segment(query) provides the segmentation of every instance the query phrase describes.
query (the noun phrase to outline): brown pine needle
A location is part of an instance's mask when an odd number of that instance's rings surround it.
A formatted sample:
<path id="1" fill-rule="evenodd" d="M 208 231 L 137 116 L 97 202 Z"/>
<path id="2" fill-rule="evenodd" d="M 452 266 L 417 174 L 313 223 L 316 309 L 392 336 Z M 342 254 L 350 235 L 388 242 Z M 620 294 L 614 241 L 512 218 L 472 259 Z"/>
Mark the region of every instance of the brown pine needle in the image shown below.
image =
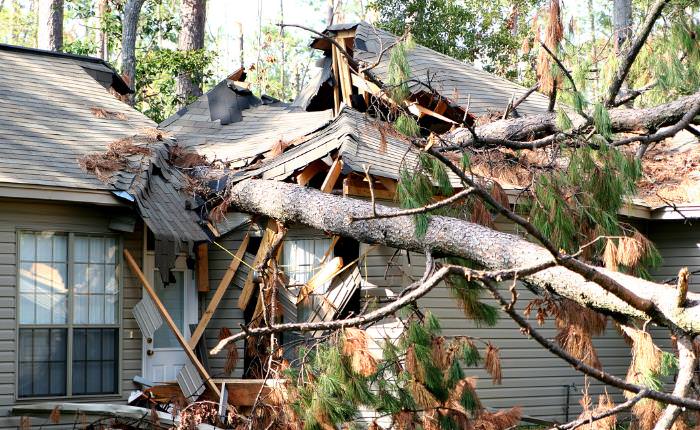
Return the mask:
<path id="1" fill-rule="evenodd" d="M 493 384 L 501 384 L 502 380 L 502 373 L 500 357 L 500 349 L 490 342 L 488 343 L 485 355 L 484 365 L 485 369 L 489 374 L 492 378 Z"/>

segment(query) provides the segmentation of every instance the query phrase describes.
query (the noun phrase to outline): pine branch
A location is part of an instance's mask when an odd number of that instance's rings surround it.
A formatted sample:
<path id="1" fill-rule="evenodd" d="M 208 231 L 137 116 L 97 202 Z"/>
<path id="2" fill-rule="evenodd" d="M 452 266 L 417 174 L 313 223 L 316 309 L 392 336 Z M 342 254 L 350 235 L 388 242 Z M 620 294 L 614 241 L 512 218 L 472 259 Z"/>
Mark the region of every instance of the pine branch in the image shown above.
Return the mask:
<path id="1" fill-rule="evenodd" d="M 644 397 L 652 399 L 666 404 L 679 406 L 694 410 L 700 410 L 700 401 L 658 391 L 649 389 L 646 387 L 630 383 L 609 373 L 588 365 L 572 356 L 557 345 L 547 339 L 542 335 L 520 315 L 513 309 L 508 306 L 508 302 L 500 295 L 496 283 L 492 280 L 484 280 L 484 284 L 489 290 L 501 307 L 523 330 L 527 335 L 531 337 L 546 349 L 559 357 L 571 365 L 575 369 L 608 385 L 614 386 L 620 389 L 638 394 L 644 392 Z"/>
<path id="2" fill-rule="evenodd" d="M 615 406 L 598 414 L 572 421 L 571 422 L 553 427 L 548 430 L 573 430 L 579 427 L 587 424 L 591 424 L 594 422 L 625 411 L 629 409 L 649 394 L 649 390 L 643 389 L 635 396 L 625 402 Z"/>
<path id="3" fill-rule="evenodd" d="M 619 68 L 608 90 L 608 94 L 604 103 L 606 107 L 613 107 L 616 98 L 629 72 L 641 49 L 652 30 L 655 23 L 661 15 L 663 9 L 670 0 L 657 0 L 650 10 L 640 32 L 631 45 L 629 50 L 621 63 Z"/>

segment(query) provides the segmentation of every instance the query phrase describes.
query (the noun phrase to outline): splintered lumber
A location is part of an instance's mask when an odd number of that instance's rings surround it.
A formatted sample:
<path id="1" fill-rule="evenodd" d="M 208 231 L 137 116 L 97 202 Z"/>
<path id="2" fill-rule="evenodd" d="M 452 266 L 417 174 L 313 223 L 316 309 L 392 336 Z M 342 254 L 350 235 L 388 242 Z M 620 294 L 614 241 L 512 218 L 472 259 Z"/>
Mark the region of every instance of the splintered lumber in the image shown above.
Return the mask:
<path id="1" fill-rule="evenodd" d="M 328 262 L 322 265 L 320 269 L 311 277 L 303 287 L 297 299 L 297 304 L 303 301 L 308 295 L 313 293 L 318 287 L 331 280 L 340 271 L 343 266 L 343 261 L 341 257 L 335 257 Z"/>
<path id="2" fill-rule="evenodd" d="M 225 378 L 223 379 L 214 379 L 217 384 L 225 383 L 225 389 L 227 390 L 230 404 L 237 407 L 252 407 L 259 393 L 262 398 L 267 397 L 272 389 L 282 384 L 286 381 L 282 379 L 233 379 Z"/>
<path id="3" fill-rule="evenodd" d="M 338 115 L 340 108 L 340 87 L 339 66 L 339 62 L 337 50 L 334 46 L 331 50 L 332 56 L 332 68 L 335 84 L 333 88 L 334 106 L 334 114 Z"/>
<path id="4" fill-rule="evenodd" d="M 419 118 L 426 116 L 430 116 L 440 120 L 448 123 L 457 125 L 458 123 L 425 107 L 422 106 L 416 102 L 412 102 L 407 105 L 408 110 Z"/>
<path id="5" fill-rule="evenodd" d="M 215 393 L 219 396 L 219 390 L 213 383 L 207 371 L 201 363 L 194 352 L 187 342 L 167 310 L 162 303 L 131 254 L 128 249 L 124 249 L 123 253 L 128 265 L 134 274 L 138 277 L 144 288 L 151 298 L 166 324 L 168 325 L 187 356 L 203 379 L 206 385 Z"/>
<path id="6" fill-rule="evenodd" d="M 45 417 L 57 410 L 63 415 L 68 416 L 72 418 L 79 414 L 89 417 L 103 417 L 124 418 L 138 420 L 147 419 L 155 413 L 158 417 L 160 424 L 168 426 L 172 426 L 176 424 L 174 417 L 169 413 L 133 406 L 118 404 L 92 403 L 73 403 L 56 401 L 58 402 L 46 402 L 12 406 L 11 413 L 16 416 L 26 416 Z"/>
<path id="7" fill-rule="evenodd" d="M 393 195 L 395 196 L 396 192 L 397 183 L 395 180 L 379 176 L 374 177 L 381 183 L 384 187 L 388 191 Z"/>
<path id="8" fill-rule="evenodd" d="M 367 197 L 371 197 L 372 194 L 367 183 L 366 183 L 361 179 L 352 176 L 346 177 L 343 182 L 343 195 L 346 196 Z M 391 191 L 383 189 L 375 188 L 374 191 L 374 197 L 378 200 L 394 200 L 395 194 L 395 190 Z"/>
<path id="9" fill-rule="evenodd" d="M 274 240 L 274 237 L 277 232 L 277 228 L 276 221 L 271 218 L 268 222 L 252 266 L 256 268 L 261 264 L 263 259 L 268 251 Z M 237 303 L 240 309 L 245 311 L 247 308 L 255 292 L 255 284 L 254 280 L 255 274 L 255 270 L 250 270 L 242 291 Z"/>
<path id="10" fill-rule="evenodd" d="M 342 161 L 339 156 L 332 164 L 328 172 L 320 189 L 323 192 L 328 193 L 333 190 L 342 170 Z"/>
<path id="11" fill-rule="evenodd" d="M 196 275 L 197 291 L 201 293 L 206 293 L 210 291 L 209 283 L 208 264 L 208 243 L 202 243 L 196 246 Z"/>
<path id="12" fill-rule="evenodd" d="M 216 290 L 209 304 L 203 314 L 199 322 L 190 339 L 189 343 L 190 347 L 194 349 L 202 335 L 203 335 L 208 324 L 212 318 L 218 306 L 229 286 L 243 258 L 249 242 L 249 233 L 246 233 L 237 251 L 233 257 Z"/>
<path id="13" fill-rule="evenodd" d="M 327 165 L 323 161 L 319 160 L 315 160 L 304 168 L 297 176 L 296 179 L 297 183 L 302 186 L 306 186 L 316 175 L 327 168 Z"/>

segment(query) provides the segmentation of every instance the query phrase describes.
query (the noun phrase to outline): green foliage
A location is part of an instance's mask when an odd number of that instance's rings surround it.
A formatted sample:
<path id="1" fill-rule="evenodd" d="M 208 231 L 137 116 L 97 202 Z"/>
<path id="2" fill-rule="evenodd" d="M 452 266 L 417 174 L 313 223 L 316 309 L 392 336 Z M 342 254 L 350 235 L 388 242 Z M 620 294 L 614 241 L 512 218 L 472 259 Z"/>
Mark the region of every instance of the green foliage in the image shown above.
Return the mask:
<path id="1" fill-rule="evenodd" d="M 398 117 L 394 123 L 394 128 L 399 132 L 405 136 L 410 137 L 416 137 L 420 135 L 420 129 L 418 124 L 414 118 L 408 115 L 401 113 Z"/>
<path id="2" fill-rule="evenodd" d="M 211 72 L 209 68 L 214 58 L 215 54 L 210 51 L 203 50 L 183 51 L 163 49 L 144 52 L 137 56 L 136 81 L 136 104 L 137 108 L 156 122 L 160 122 L 176 111 L 178 103 L 189 103 L 195 100 L 178 100 L 176 93 L 174 77 L 183 72 L 191 76 L 194 83 L 203 86 L 211 85 Z"/>
<path id="3" fill-rule="evenodd" d="M 407 55 L 409 50 L 413 48 L 414 44 L 411 35 L 408 35 L 406 39 L 400 42 L 391 50 L 388 68 L 388 81 L 389 93 L 393 100 L 399 103 L 403 102 L 410 94 L 409 87 L 409 81 L 411 77 L 411 70 Z M 404 133 L 405 134 L 410 136 L 410 134 Z"/>
<path id="4" fill-rule="evenodd" d="M 602 103 L 596 103 L 594 107 L 593 118 L 595 129 L 598 134 L 606 139 L 612 139 L 611 121 L 608 110 L 604 107 Z"/>
<path id="5" fill-rule="evenodd" d="M 560 107 L 557 111 L 556 125 L 560 130 L 565 131 L 569 131 L 573 128 L 573 124 L 571 120 L 564 109 Z"/>
<path id="6" fill-rule="evenodd" d="M 469 0 L 465 1 L 449 0 L 372 0 L 368 7 L 377 10 L 379 17 L 378 26 L 397 35 L 402 35 L 409 28 L 417 43 L 460 60 L 472 62 L 478 60 L 487 70 L 512 77 L 516 74 L 515 66 L 518 59 L 518 50 L 521 38 L 527 30 L 527 13 L 538 0 L 520 0 L 512 1 L 500 0 L 488 2 Z"/>
<path id="7" fill-rule="evenodd" d="M 446 278 L 446 282 L 467 317 L 473 320 L 477 326 L 493 326 L 497 323 L 498 317 L 498 309 L 480 301 L 484 288 L 477 282 L 466 279 L 462 276 L 456 275 L 451 275 Z M 446 259 L 447 263 L 469 267 L 473 267 L 468 261 L 461 258 L 451 257 Z M 478 361 L 478 352 L 474 359 Z M 471 363 L 473 360 L 467 360 Z"/>
<path id="8" fill-rule="evenodd" d="M 636 182 L 641 176 L 641 166 L 635 158 L 626 155 L 608 145 L 603 139 L 599 139 L 597 150 L 588 144 L 577 148 L 562 148 L 563 154 L 569 158 L 569 164 L 565 169 L 541 175 L 536 182 L 534 189 L 534 198 L 530 208 L 530 216 L 534 225 L 557 246 L 569 252 L 576 252 L 580 246 L 598 235 L 618 235 L 621 231 L 617 215 L 627 197 L 633 195 L 636 188 Z"/>
<path id="9" fill-rule="evenodd" d="M 407 323 L 406 329 L 396 342 L 387 340 L 383 342 L 383 356 L 377 363 L 376 372 L 366 377 L 356 374 L 349 364 L 348 352 L 332 340 L 318 344 L 311 351 L 300 347 L 299 356 L 304 362 L 298 370 L 287 370 L 283 376 L 299 383 L 289 385 L 293 410 L 308 429 L 335 427 L 354 421 L 357 417 L 361 406 L 368 407 L 382 414 L 412 413 L 419 421 L 422 408 L 429 412 L 431 408 L 425 404 L 426 394 L 435 402 L 434 407 L 439 408 L 457 400 L 473 418 L 480 410 L 480 401 L 471 389 L 455 392 L 465 379 L 465 367 L 477 365 L 479 353 L 473 341 L 465 336 L 449 340 L 441 336 L 440 324 L 435 315 L 427 312 L 422 321 L 412 318 Z M 454 417 L 441 418 L 442 428 L 458 428 Z"/>

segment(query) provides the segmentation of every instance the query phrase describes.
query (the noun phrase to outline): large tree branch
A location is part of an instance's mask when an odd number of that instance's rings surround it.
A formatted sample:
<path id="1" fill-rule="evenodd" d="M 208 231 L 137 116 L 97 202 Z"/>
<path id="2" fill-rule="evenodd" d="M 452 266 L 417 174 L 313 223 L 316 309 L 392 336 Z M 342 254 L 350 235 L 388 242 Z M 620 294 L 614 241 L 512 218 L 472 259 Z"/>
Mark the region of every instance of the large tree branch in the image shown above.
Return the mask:
<path id="1" fill-rule="evenodd" d="M 686 397 L 689 393 L 697 363 L 697 358 L 694 350 L 691 336 L 679 335 L 677 341 L 679 356 L 679 368 L 673 393 L 674 396 L 681 397 Z M 668 405 L 660 418 L 655 425 L 654 430 L 669 430 L 682 411 L 678 405 Z"/>
<path id="2" fill-rule="evenodd" d="M 444 140 L 462 146 L 478 145 L 483 141 L 495 146 L 504 141 L 520 142 L 519 147 L 513 149 L 526 149 L 530 143 L 531 149 L 544 145 L 538 142 L 528 142 L 535 139 L 561 132 L 556 125 L 556 115 L 552 113 L 500 120 L 478 127 L 474 131 L 477 136 L 477 140 L 467 128 L 460 128 L 447 135 L 443 136 Z M 665 104 L 645 109 L 612 109 L 609 113 L 611 120 L 611 128 L 613 133 L 632 132 L 642 134 L 652 133 L 662 128 L 675 125 L 691 110 L 700 102 L 700 92 L 687 96 Z M 589 124 L 585 117 L 570 112 L 571 119 L 575 130 L 581 129 Z"/>
<path id="3" fill-rule="evenodd" d="M 632 43 L 629 50 L 623 59 L 617 72 L 609 88 L 605 103 L 607 107 L 613 106 L 616 98 L 637 56 L 652 30 L 655 23 L 660 16 L 663 9 L 670 0 L 657 0 L 648 13 L 645 21 L 640 32 Z"/>
<path id="4" fill-rule="evenodd" d="M 372 203 L 323 193 L 317 190 L 281 182 L 250 179 L 234 185 L 229 189 L 228 197 L 237 210 L 263 215 L 290 223 L 300 223 L 329 233 L 352 238 L 362 243 L 379 244 L 419 252 L 430 250 L 437 255 L 451 255 L 466 258 L 487 269 L 493 270 L 529 267 L 551 262 L 553 256 L 547 249 L 517 236 L 496 231 L 474 223 L 447 217 L 431 216 L 425 236 L 421 237 L 415 235 L 414 219 L 407 217 L 386 218 L 354 222 L 350 220 L 372 213 Z M 601 268 L 592 268 L 572 259 L 570 260 L 616 281 L 631 296 L 654 303 L 657 314 L 653 315 L 641 311 L 599 285 L 564 267 L 557 266 L 520 278 L 533 287 L 549 291 L 605 313 L 646 320 L 652 319 L 661 324 L 670 323 L 689 333 L 700 333 L 700 295 L 690 293 L 685 308 L 678 308 L 674 287 L 655 283 Z M 390 213 L 395 210 L 378 204 L 377 213 Z"/>

